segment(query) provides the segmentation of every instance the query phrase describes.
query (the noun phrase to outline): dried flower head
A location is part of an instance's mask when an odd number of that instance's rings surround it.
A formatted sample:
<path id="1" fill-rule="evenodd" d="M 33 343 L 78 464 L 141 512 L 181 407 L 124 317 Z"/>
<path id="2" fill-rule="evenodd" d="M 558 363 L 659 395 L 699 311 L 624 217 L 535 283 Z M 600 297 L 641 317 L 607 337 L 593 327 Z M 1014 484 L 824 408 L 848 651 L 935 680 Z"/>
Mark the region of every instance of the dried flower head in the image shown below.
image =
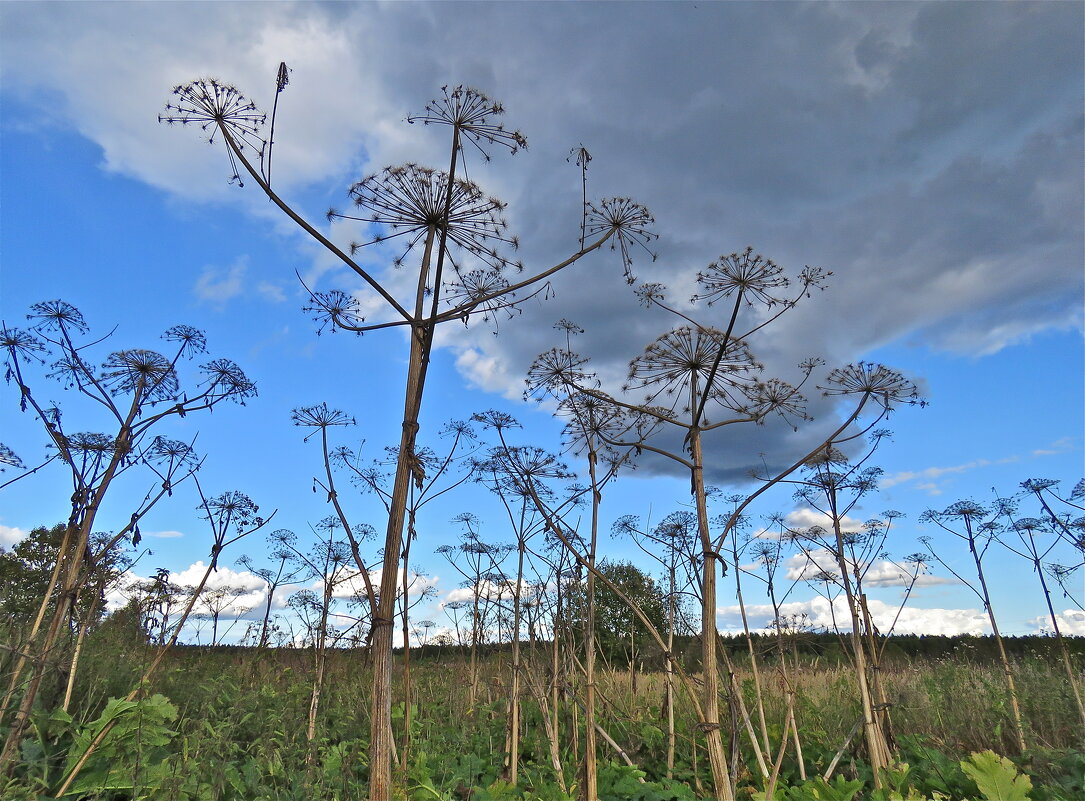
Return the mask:
<path id="1" fill-rule="evenodd" d="M 102 382 L 116 393 L 138 393 L 154 402 L 176 398 L 179 388 L 179 381 L 172 361 L 161 354 L 154 351 L 142 349 L 130 349 L 113 353 L 107 358 L 102 367 Z"/>
<path id="2" fill-rule="evenodd" d="M 267 142 L 260 136 L 260 130 L 266 119 L 266 115 L 259 111 L 255 104 L 246 98 L 233 86 L 220 83 L 214 79 L 199 79 L 191 83 L 177 86 L 173 89 L 174 102 L 166 105 L 165 113 L 159 115 L 158 120 L 167 124 L 196 125 L 206 135 L 208 142 L 213 144 L 219 132 L 228 137 L 240 151 L 244 151 L 246 147 L 251 148 L 262 160 Z M 233 172 L 231 180 L 243 185 L 236 164 L 233 151 L 227 145 L 227 150 Z"/>
<path id="3" fill-rule="evenodd" d="M 965 499 L 955 502 L 942 512 L 942 516 L 949 518 L 958 518 L 966 520 L 971 520 L 984 517 L 989 514 L 989 510 L 972 500 Z"/>
<path id="4" fill-rule="evenodd" d="M 484 412 L 474 413 L 471 418 L 472 421 L 480 423 L 484 428 L 491 429 L 499 432 L 511 428 L 521 428 L 520 424 L 515 418 L 508 414 L 497 410 L 492 409 Z"/>
<path id="5" fill-rule="evenodd" d="M 585 225 L 585 236 L 610 235 L 612 239 L 610 248 L 620 250 L 624 273 L 627 283 L 634 284 L 635 278 L 632 272 L 633 257 L 631 252 L 634 247 L 639 247 L 655 261 L 656 256 L 647 246 L 659 236 L 651 231 L 651 227 L 655 222 L 654 218 L 644 206 L 626 198 L 616 197 L 602 200 L 598 204 L 588 203 Z"/>
<path id="6" fill-rule="evenodd" d="M 325 429 L 331 426 L 345 426 L 354 425 L 356 421 L 353 417 L 338 409 L 330 408 L 325 402 L 317 405 L 297 408 L 292 411 L 291 418 L 294 425 L 298 426 Z"/>
<path id="7" fill-rule="evenodd" d="M 576 453 L 582 453 L 586 450 L 601 452 L 616 464 L 622 461 L 612 443 L 621 440 L 634 426 L 634 421 L 627 412 L 618 406 L 592 394 L 581 392 L 575 392 L 565 397 L 558 406 L 557 416 L 565 420 L 563 436 L 569 449 Z"/>
<path id="8" fill-rule="evenodd" d="M 504 311 L 511 317 L 513 313 L 513 304 L 516 294 L 507 291 L 510 284 L 497 268 L 472 270 L 458 277 L 458 280 L 445 283 L 445 302 L 450 306 L 462 311 L 465 325 L 471 314 L 480 313 L 484 322 L 496 322 L 495 312 Z"/>
<path id="9" fill-rule="evenodd" d="M 33 326 L 34 330 L 64 333 L 69 333 L 69 328 L 84 334 L 88 332 L 89 328 L 81 312 L 74 306 L 62 300 L 54 300 L 31 305 L 31 313 L 27 315 L 27 319 L 37 321 Z"/>
<path id="10" fill-rule="evenodd" d="M 11 448 L 0 442 L 0 472 L 3 472 L 5 467 L 13 467 L 17 469 L 22 469 L 26 466 L 20 458 Z"/>
<path id="11" fill-rule="evenodd" d="M 20 329 L 4 327 L 0 331 L 0 348 L 4 350 L 5 362 L 5 381 L 9 382 L 19 375 L 18 368 L 20 361 L 30 360 L 39 363 L 45 363 L 41 355 L 47 351 L 46 346 L 29 332 Z M 26 411 L 28 390 L 24 386 L 20 400 L 21 411 Z"/>
<path id="12" fill-rule="evenodd" d="M 153 461 L 166 462 L 172 465 L 179 465 L 183 464 L 194 465 L 197 460 L 196 452 L 190 444 L 163 436 L 156 436 L 149 448 L 143 453 L 145 459 Z"/>
<path id="13" fill-rule="evenodd" d="M 564 348 L 554 348 L 536 357 L 529 369 L 525 382 L 528 386 L 524 393 L 524 400 L 534 396 L 540 402 L 546 395 L 567 392 L 573 388 L 598 387 L 598 381 L 592 373 L 584 368 L 590 360 Z"/>
<path id="14" fill-rule="evenodd" d="M 359 327 L 365 322 L 365 317 L 361 314 L 362 308 L 361 303 L 354 295 L 337 289 L 323 292 L 310 292 L 310 300 L 302 309 L 311 314 L 313 321 L 320 323 L 317 332 L 319 336 L 327 326 L 334 332 L 340 329 L 349 330 Z"/>
<path id="15" fill-rule="evenodd" d="M 255 397 L 257 393 L 255 384 L 247 378 L 239 366 L 229 359 L 220 358 L 201 366 L 207 376 L 203 383 L 207 388 L 207 395 L 210 401 L 215 402 L 228 398 L 244 405 L 244 400 L 251 397 Z"/>
<path id="16" fill-rule="evenodd" d="M 654 403 L 664 395 L 674 398 L 667 406 L 672 412 L 681 406 L 684 412 L 691 411 L 691 404 L 707 392 L 710 399 L 726 408 L 743 410 L 748 399 L 746 393 L 760 367 L 753 359 L 745 343 L 728 337 L 716 328 L 681 326 L 662 335 L 630 364 L 627 388 L 647 388 L 647 403 Z M 706 386 L 711 376 L 711 385 Z"/>
<path id="17" fill-rule="evenodd" d="M 406 244 L 393 264 L 400 266 L 419 241 L 446 228 L 448 242 L 494 269 L 501 269 L 513 262 L 498 254 L 497 248 L 503 245 L 516 249 L 519 240 L 507 234 L 507 224 L 501 214 L 506 205 L 495 198 L 486 196 L 476 184 L 458 178 L 453 184 L 449 201 L 447 227 L 445 220 L 446 195 L 448 191 L 448 173 L 412 164 L 389 167 L 354 184 L 349 191 L 359 215 L 341 214 L 333 210 L 328 212 L 329 219 L 348 219 L 386 226 L 391 232 L 379 234 L 369 242 L 352 244 L 352 250 L 401 237 L 406 238 Z M 450 258 L 453 267 L 459 273 L 459 265 Z"/>
<path id="18" fill-rule="evenodd" d="M 162 339 L 167 341 L 180 343 L 181 352 L 190 357 L 194 354 L 206 352 L 206 337 L 202 331 L 187 325 L 175 325 L 162 334 Z"/>
<path id="19" fill-rule="evenodd" d="M 218 531 L 223 532 L 232 525 L 235 529 L 240 530 L 252 523 L 257 523 L 260 519 L 257 515 L 259 508 L 246 494 L 238 491 L 229 491 L 209 500 L 203 505 L 197 508 L 203 511 L 205 518 L 214 522 Z"/>
<path id="20" fill-rule="evenodd" d="M 841 368 L 837 368 L 829 373 L 827 386 L 818 386 L 826 396 L 859 394 L 867 395 L 878 401 L 887 410 L 892 408 L 895 403 L 922 404 L 916 386 L 900 373 L 880 364 L 861 362 Z"/>
<path id="21" fill-rule="evenodd" d="M 749 304 L 757 301 L 771 307 L 785 300 L 773 291 L 787 288 L 790 282 L 781 268 L 773 261 L 753 252 L 753 247 L 747 247 L 743 252 L 722 256 L 697 274 L 697 281 L 703 291 L 694 296 L 694 300 L 707 300 L 709 307 L 720 299 L 729 297 L 737 293 Z"/>
<path id="22" fill-rule="evenodd" d="M 408 116 L 407 121 L 412 124 L 419 121 L 426 125 L 432 124 L 452 126 L 460 136 L 471 142 L 487 161 L 491 158 L 482 144 L 499 145 L 508 149 L 512 154 L 527 146 L 527 141 L 519 131 L 507 131 L 502 123 L 493 121 L 493 117 L 498 117 L 504 113 L 503 107 L 478 90 L 460 85 L 450 90 L 447 86 L 441 87 L 442 96 L 430 102 L 422 114 Z"/>
<path id="23" fill-rule="evenodd" d="M 771 378 L 766 381 L 756 381 L 746 389 L 750 404 L 746 408 L 749 414 L 759 422 L 763 422 L 770 414 L 777 414 L 797 431 L 798 427 L 795 421 L 807 421 L 811 419 L 806 412 L 806 398 L 791 384 L 776 378 Z"/>

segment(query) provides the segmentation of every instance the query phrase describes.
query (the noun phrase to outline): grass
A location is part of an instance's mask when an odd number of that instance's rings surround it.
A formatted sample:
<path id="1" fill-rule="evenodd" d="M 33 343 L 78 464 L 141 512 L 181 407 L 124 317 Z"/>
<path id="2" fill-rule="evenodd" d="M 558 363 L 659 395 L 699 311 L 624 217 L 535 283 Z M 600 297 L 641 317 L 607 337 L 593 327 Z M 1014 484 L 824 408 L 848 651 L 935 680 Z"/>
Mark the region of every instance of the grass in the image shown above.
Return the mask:
<path id="1" fill-rule="evenodd" d="M 330 657 L 315 759 L 308 761 L 305 724 L 310 688 L 311 654 L 302 649 L 176 648 L 146 693 L 176 707 L 176 717 L 167 720 L 160 706 L 137 710 L 142 741 L 115 744 L 110 759 L 120 766 L 128 759 L 141 784 L 115 788 L 74 797 L 113 799 L 362 799 L 366 793 L 369 722 L 369 674 L 362 651 L 334 651 Z M 1041 654 L 1025 654 L 1014 663 L 1031 751 L 1015 753 L 1001 669 L 994 662 L 960 654 L 932 659 L 893 658 L 883 667 L 899 758 L 913 766 L 906 780 L 913 791 L 955 798 L 980 798 L 978 787 L 961 771 L 959 762 L 987 749 L 1008 756 L 1032 779 L 1032 799 L 1072 798 L 1080 789 L 1082 740 L 1061 666 Z M 518 786 L 507 785 L 504 759 L 509 678 L 509 655 L 496 648 L 483 657 L 480 699 L 470 707 L 464 657 L 453 650 L 413 655 L 412 745 L 396 776 L 403 797 L 484 800 L 488 798 L 561 798 L 560 784 L 550 762 L 539 709 L 529 696 L 524 699 L 523 755 Z M 631 768 L 606 742 L 600 742 L 600 792 L 604 797 L 693 798 L 709 773 L 688 698 L 676 692 L 677 744 L 673 782 L 665 778 L 664 676 L 659 670 L 637 673 L 635 693 L 626 668 L 599 670 L 599 721 L 635 765 Z M 105 709 L 107 700 L 125 695 L 147 658 L 147 647 L 119 639 L 104 628 L 91 639 L 79 679 L 70 723 L 41 713 L 13 783 L 0 789 L 4 799 L 31 798 L 55 785 L 81 734 Z M 796 671 L 797 713 L 808 778 L 824 771 L 860 715 L 849 666 L 803 655 Z M 579 682 L 570 682 L 561 710 L 563 776 L 568 796 L 575 794 L 583 721 L 573 701 Z M 778 675 L 771 663 L 761 666 L 769 733 L 776 748 L 787 708 Z M 764 789 L 745 732 L 738 731 L 738 794 L 745 799 Z M 841 781 L 871 786 L 858 737 L 835 769 Z M 791 751 L 782 763 L 780 797 L 803 788 Z M 749 663 L 737 660 L 737 678 L 750 710 L 755 709 Z M 85 775 L 108 781 L 108 767 L 92 762 Z M 545 675 L 546 655 L 540 650 L 530 668 Z M 403 715 L 393 718 L 397 744 L 403 741 Z"/>

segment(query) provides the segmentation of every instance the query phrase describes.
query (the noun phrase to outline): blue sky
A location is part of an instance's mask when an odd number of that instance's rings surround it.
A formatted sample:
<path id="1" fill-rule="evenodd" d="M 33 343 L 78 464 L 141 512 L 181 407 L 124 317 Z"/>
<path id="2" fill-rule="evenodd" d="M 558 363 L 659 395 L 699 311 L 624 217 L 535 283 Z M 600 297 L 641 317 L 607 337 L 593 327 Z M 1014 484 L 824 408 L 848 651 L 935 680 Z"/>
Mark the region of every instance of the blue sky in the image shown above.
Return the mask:
<path id="1" fill-rule="evenodd" d="M 205 329 L 211 353 L 235 359 L 261 392 L 250 404 L 180 421 L 169 435 L 192 437 L 207 459 L 200 478 L 210 493 L 239 488 L 301 536 L 330 511 L 310 489 L 320 454 L 290 422 L 290 409 L 326 401 L 358 418 L 346 441 L 375 456 L 396 437 L 406 350 L 400 333 L 315 335 L 295 272 L 319 289 L 352 288 L 343 273 L 252 190 L 231 186 L 224 152 L 155 120 L 173 85 L 203 76 L 218 76 L 267 106 L 280 59 L 293 69 L 277 128 L 276 177 L 289 201 L 342 244 L 353 238 L 348 226 L 323 222 L 328 205 L 344 207 L 348 185 L 386 164 L 444 162 L 440 132 L 403 123 L 447 84 L 468 83 L 505 103 L 508 124 L 528 135 L 527 152 L 471 166 L 471 177 L 503 200 L 529 269 L 566 256 L 578 235 L 579 172 L 565 158 L 580 143 L 592 150 L 589 195 L 627 194 L 653 210 L 659 260 L 636 263 L 640 279 L 666 282 L 682 298 L 698 268 L 748 244 L 793 271 L 811 263 L 835 272 L 830 287 L 781 323 L 759 353 L 769 369 L 784 372 L 809 354 L 835 365 L 861 359 L 884 361 L 918 381 L 931 406 L 899 410 L 875 462 L 886 470 L 881 494 L 864 502 L 862 518 L 893 508 L 908 513 L 888 547 L 894 558 L 919 550 L 920 513 L 969 496 L 983 503 L 1034 476 L 1058 478 L 1068 491 L 1083 473 L 1082 216 L 1082 7 L 1078 4 L 471 4 L 8 4 L 1 5 L 3 85 L 0 89 L 0 317 L 20 326 L 31 303 L 60 297 L 78 306 L 99 334 L 117 328 L 106 348 L 151 347 L 160 332 L 179 322 Z M 517 400 L 532 356 L 561 342 L 551 324 L 565 316 L 587 329 L 580 346 L 609 381 L 669 323 L 639 307 L 610 254 L 597 254 L 554 283 L 554 298 L 529 304 L 494 335 L 484 326 L 449 329 L 436 358 L 423 416 L 423 441 L 432 442 L 444 421 L 499 407 L 525 423 L 521 441 L 557 449 L 559 428 L 544 409 Z M 161 565 L 181 574 L 207 555 L 208 542 L 187 489 L 149 515 L 141 576 Z M 458 581 L 432 550 L 456 537 L 451 517 L 468 509 L 482 517 L 484 538 L 507 540 L 500 508 L 472 487 L 427 510 L 414 555 L 445 600 Z M 836 407 L 814 397 L 815 422 L 798 436 L 763 428 L 720 443 L 710 479 L 732 492 L 763 453 L 780 461 L 833 424 Z M 649 461 L 606 491 L 603 523 L 631 513 L 656 521 L 688 502 L 688 481 Z M 68 493 L 61 473 L 44 471 L 0 492 L 0 531 L 7 545 L 31 527 L 63 520 Z M 1005 632 L 1034 632 L 1045 609 L 1027 565 L 994 548 L 995 604 Z M 971 630 L 981 609 L 969 590 L 949 581 L 920 587 L 909 601 L 912 631 Z M 43 450 L 43 436 L 8 385 L 0 411 L 0 439 L 31 464 Z M 126 503 L 145 486 L 133 481 L 99 519 L 104 530 L 127 521 Z M 233 559 L 266 551 L 263 539 L 237 545 L 227 578 L 258 588 Z M 758 514 L 797 512 L 789 492 L 781 489 L 757 508 Z M 376 253 L 363 257 L 396 288 L 411 280 Z M 356 497 L 351 509 L 380 530 L 380 509 L 371 498 Z M 49 397 L 88 419 L 77 428 L 94 430 L 91 414 L 57 386 Z M 608 539 L 603 551 L 614 559 L 637 556 L 628 544 Z M 824 611 L 801 586 L 793 597 L 813 618 Z M 891 608 L 901 588 L 887 585 L 871 595 Z M 721 629 L 734 626 L 732 601 L 721 595 Z M 1063 625 L 1085 635 L 1085 620 L 1067 617 Z M 441 611 L 420 613 L 442 624 Z"/>

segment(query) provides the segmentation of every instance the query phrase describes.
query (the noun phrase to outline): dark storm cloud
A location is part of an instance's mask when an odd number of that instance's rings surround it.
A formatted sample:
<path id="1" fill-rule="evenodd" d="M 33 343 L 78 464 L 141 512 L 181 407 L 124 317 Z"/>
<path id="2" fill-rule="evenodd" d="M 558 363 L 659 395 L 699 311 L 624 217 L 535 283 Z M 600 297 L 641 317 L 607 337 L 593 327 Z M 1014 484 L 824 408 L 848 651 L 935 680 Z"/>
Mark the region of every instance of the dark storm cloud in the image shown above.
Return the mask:
<path id="1" fill-rule="evenodd" d="M 471 83 L 505 103 L 509 125 L 525 131 L 529 152 L 471 166 L 471 177 L 506 201 L 528 270 L 560 259 L 575 248 L 579 230 L 579 172 L 565 157 L 581 142 L 592 152 L 588 190 L 593 197 L 625 194 L 650 207 L 657 220 L 659 261 L 642 257 L 634 267 L 641 279 L 666 282 L 677 300 L 689 297 L 695 272 L 716 257 L 751 245 L 794 272 L 809 263 L 834 271 L 830 290 L 809 300 L 753 345 L 770 374 L 793 374 L 795 363 L 814 354 L 840 365 L 902 338 L 962 353 L 984 355 L 1047 328 L 1080 326 L 1083 254 L 1081 3 L 708 3 L 307 4 L 231 5 L 123 6 L 54 4 L 46 20 L 8 3 L 3 15 L 21 39 L 5 58 L 14 86 L 44 85 L 63 94 L 82 131 L 101 144 L 110 167 L 182 195 L 205 196 L 211 173 L 220 187 L 222 164 L 206 155 L 209 170 L 192 168 L 196 145 L 144 125 L 174 82 L 214 72 L 258 97 L 281 57 L 294 68 L 275 169 L 286 186 L 368 171 L 409 158 L 442 164 L 441 137 L 401 124 L 444 84 Z M 493 338 L 483 327 L 448 338 L 467 377 L 485 388 L 515 395 L 534 355 L 561 342 L 552 322 L 568 317 L 588 329 L 577 344 L 608 380 L 620 380 L 628 361 L 672 323 L 638 307 L 611 254 L 597 254 L 554 281 L 554 299 L 530 303 Z M 755 466 L 782 464 L 831 428 L 834 405 L 810 392 L 815 423 L 797 435 L 785 426 L 759 428 L 714 442 L 713 482 L 738 480 Z M 94 32 L 123 30 L 116 57 L 102 61 Z M 66 32 L 64 60 L 34 55 L 44 39 L 56 44 L 57 31 Z M 102 100 L 100 86 L 128 86 Z"/>

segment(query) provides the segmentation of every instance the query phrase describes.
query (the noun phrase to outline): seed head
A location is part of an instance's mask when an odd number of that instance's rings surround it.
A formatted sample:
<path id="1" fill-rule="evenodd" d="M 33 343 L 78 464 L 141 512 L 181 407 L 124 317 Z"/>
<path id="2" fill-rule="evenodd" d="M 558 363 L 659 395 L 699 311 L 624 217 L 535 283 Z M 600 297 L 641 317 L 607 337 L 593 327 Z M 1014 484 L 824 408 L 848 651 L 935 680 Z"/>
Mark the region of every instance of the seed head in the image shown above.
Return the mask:
<path id="1" fill-rule="evenodd" d="M 654 403 L 662 396 L 670 396 L 674 399 L 668 406 L 673 412 L 682 402 L 684 411 L 690 411 L 691 393 L 698 396 L 707 391 L 712 399 L 724 407 L 739 410 L 747 406 L 746 392 L 760 366 L 753 359 L 745 343 L 725 336 L 722 331 L 707 327 L 682 326 L 664 334 L 646 348 L 642 355 L 633 360 L 630 365 L 627 387 L 648 389 L 647 402 Z M 705 387 L 718 356 L 722 353 L 711 387 Z"/>
<path id="2" fill-rule="evenodd" d="M 528 145 L 525 137 L 518 131 L 507 131 L 502 123 L 492 121 L 504 113 L 503 107 L 478 90 L 460 85 L 450 90 L 447 86 L 441 88 L 442 96 L 428 103 L 422 114 L 408 116 L 407 122 L 451 126 L 461 135 L 461 145 L 463 137 L 472 143 L 487 161 L 491 158 L 483 145 L 499 145 L 514 153 Z"/>
<path id="3" fill-rule="evenodd" d="M 923 405 L 915 385 L 901 374 L 883 365 L 865 362 L 862 362 L 835 369 L 828 376 L 828 385 L 820 388 L 825 396 L 861 394 L 869 395 L 881 403 L 884 408 L 889 409 L 896 403 L 917 404 Z"/>
<path id="4" fill-rule="evenodd" d="M 206 376 L 204 383 L 208 388 L 208 396 L 211 401 L 216 402 L 222 399 L 229 398 L 244 405 L 244 399 L 255 397 L 257 393 L 255 384 L 249 380 L 239 366 L 229 359 L 221 358 L 212 361 L 202 366 Z"/>
<path id="5" fill-rule="evenodd" d="M 627 198 L 616 197 L 602 200 L 598 205 L 591 203 L 587 205 L 585 228 L 585 236 L 590 237 L 612 233 L 611 248 L 620 251 L 626 283 L 634 284 L 635 278 L 632 272 L 633 259 L 631 252 L 634 247 L 639 247 L 655 261 L 656 256 L 647 246 L 659 236 L 650 230 L 655 221 L 647 208 Z"/>
<path id="6" fill-rule="evenodd" d="M 403 237 L 407 242 L 393 264 L 400 266 L 409 252 L 432 231 L 447 229 L 447 241 L 497 271 L 513 263 L 499 254 L 497 248 L 502 246 L 517 247 L 517 240 L 506 233 L 508 225 L 501 214 L 506 205 L 495 198 L 486 196 L 477 185 L 457 178 L 452 187 L 446 226 L 445 208 L 448 179 L 447 173 L 413 164 L 387 168 L 354 184 L 348 191 L 359 213 L 351 215 L 330 211 L 329 217 L 355 220 L 387 227 L 390 232 L 382 232 L 370 241 L 352 246 L 354 250 L 373 244 Z M 454 259 L 449 259 L 458 274 L 460 270 Z"/>
<path id="7" fill-rule="evenodd" d="M 179 381 L 173 364 L 170 359 L 154 351 L 142 349 L 131 349 L 112 353 L 102 365 L 102 382 L 116 393 L 131 393 L 138 392 L 153 401 L 169 400 L 177 396 L 179 386 Z"/>
<path id="8" fill-rule="evenodd" d="M 167 124 L 196 125 L 205 135 L 209 143 L 213 143 L 220 132 L 229 137 L 241 152 L 250 147 L 262 160 L 267 143 L 260 135 L 260 130 L 266 120 L 266 115 L 259 111 L 255 104 L 246 98 L 233 86 L 221 83 L 214 79 L 199 79 L 191 83 L 177 86 L 173 89 L 174 101 L 166 105 L 164 114 L 159 115 L 158 120 Z M 243 185 L 232 151 L 227 147 L 233 173 L 230 181 Z"/>
<path id="9" fill-rule="evenodd" d="M 722 299 L 739 292 L 748 304 L 758 301 L 771 307 L 783 301 L 773 290 L 788 288 L 789 279 L 783 274 L 783 270 L 773 261 L 753 252 L 752 247 L 747 247 L 743 252 L 722 256 L 697 274 L 697 281 L 703 291 L 694 296 L 693 300 L 707 300 L 709 306 Z"/>

